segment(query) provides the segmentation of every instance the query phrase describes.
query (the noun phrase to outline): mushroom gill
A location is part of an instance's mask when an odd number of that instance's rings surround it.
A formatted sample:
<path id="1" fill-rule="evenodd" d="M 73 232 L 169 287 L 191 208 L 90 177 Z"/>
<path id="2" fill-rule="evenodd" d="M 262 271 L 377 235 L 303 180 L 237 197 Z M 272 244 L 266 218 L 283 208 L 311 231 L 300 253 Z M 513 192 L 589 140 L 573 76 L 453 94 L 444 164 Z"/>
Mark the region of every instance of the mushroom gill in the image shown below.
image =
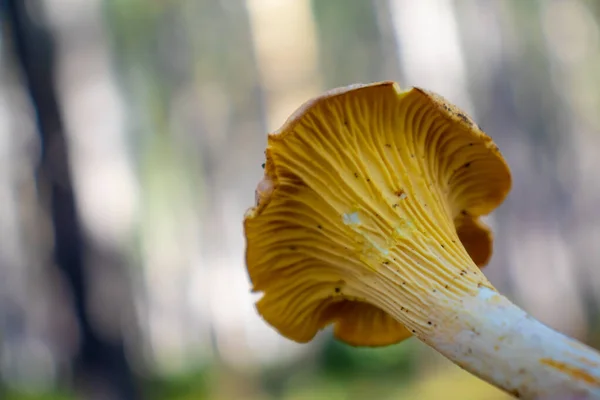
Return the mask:
<path id="1" fill-rule="evenodd" d="M 421 89 L 402 91 L 393 81 L 367 85 L 356 85 L 331 91 L 305 104 L 276 133 L 269 134 L 264 178 L 257 189 L 257 205 L 246 214 L 245 229 L 247 240 L 246 262 L 254 290 L 264 293 L 257 306 L 260 315 L 284 336 L 299 342 L 310 341 L 321 328 L 333 323 L 335 336 L 352 345 L 379 346 L 399 342 L 413 333 L 432 329 L 429 319 L 431 299 L 441 296 L 459 297 L 482 286 L 492 287 L 477 267 L 487 263 L 491 254 L 492 238 L 489 229 L 479 221 L 479 216 L 489 213 L 501 203 L 510 189 L 510 172 L 497 147 L 466 114 L 436 95 Z M 384 310 L 393 307 L 397 315 L 392 316 Z"/>

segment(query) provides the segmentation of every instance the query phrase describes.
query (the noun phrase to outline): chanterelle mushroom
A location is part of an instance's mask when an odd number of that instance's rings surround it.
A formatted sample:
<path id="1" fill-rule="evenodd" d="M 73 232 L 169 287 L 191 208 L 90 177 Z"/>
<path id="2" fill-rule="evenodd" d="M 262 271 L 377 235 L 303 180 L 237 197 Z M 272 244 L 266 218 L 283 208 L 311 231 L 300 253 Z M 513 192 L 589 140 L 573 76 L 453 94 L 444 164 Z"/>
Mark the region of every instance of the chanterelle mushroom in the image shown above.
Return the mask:
<path id="1" fill-rule="evenodd" d="M 304 104 L 278 131 L 268 136 L 265 174 L 256 191 L 256 206 L 247 212 L 245 222 L 247 268 L 255 291 L 264 292 L 256 307 L 265 320 L 286 337 L 299 342 L 309 342 L 319 330 L 332 323 L 336 337 L 353 345 L 380 346 L 399 342 L 413 334 L 463 368 L 518 397 L 531 398 L 552 394 L 580 394 L 600 399 L 600 354 L 540 323 L 499 294 L 478 268 L 489 262 L 492 245 L 491 232 L 478 219 L 498 207 L 512 186 L 509 168 L 491 139 L 465 114 L 435 94 L 415 88 L 403 92 L 393 81 L 335 89 Z"/>

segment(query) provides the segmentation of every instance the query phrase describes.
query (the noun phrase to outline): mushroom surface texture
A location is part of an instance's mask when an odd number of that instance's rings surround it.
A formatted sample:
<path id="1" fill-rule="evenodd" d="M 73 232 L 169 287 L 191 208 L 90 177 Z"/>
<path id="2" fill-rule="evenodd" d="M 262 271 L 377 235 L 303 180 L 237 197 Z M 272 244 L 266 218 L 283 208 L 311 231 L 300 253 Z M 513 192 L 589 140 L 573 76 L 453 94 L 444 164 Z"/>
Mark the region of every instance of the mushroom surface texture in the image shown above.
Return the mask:
<path id="1" fill-rule="evenodd" d="M 254 291 L 263 293 L 256 306 L 260 315 L 282 335 L 297 342 L 309 342 L 318 331 L 331 324 L 338 339 L 356 346 L 382 346 L 396 343 L 414 335 L 463 368 L 519 398 L 536 399 L 559 394 L 600 398 L 600 353 L 540 323 L 497 292 L 479 269 L 491 259 L 493 234 L 479 219 L 500 205 L 512 187 L 510 170 L 495 144 L 470 117 L 438 95 L 416 87 L 403 91 L 394 81 L 336 88 L 304 104 L 288 119 L 280 130 L 269 135 L 263 177 L 256 189 L 256 205 L 245 214 L 246 264 Z"/>

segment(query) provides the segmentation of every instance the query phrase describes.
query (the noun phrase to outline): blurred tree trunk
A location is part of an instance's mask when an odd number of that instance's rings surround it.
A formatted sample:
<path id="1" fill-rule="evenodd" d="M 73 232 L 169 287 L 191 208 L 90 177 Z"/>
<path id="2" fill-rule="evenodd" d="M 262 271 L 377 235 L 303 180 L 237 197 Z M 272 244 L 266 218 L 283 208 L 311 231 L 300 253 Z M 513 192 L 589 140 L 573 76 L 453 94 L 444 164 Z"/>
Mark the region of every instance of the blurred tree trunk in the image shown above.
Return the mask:
<path id="1" fill-rule="evenodd" d="M 54 81 L 55 63 L 53 36 L 44 18 L 40 1 L 5 0 L 3 9 L 11 31 L 15 56 L 24 78 L 36 116 L 36 120 L 41 142 L 41 158 L 38 167 L 38 187 L 42 202 L 46 202 L 49 210 L 54 238 L 54 261 L 64 275 L 72 298 L 74 311 L 79 329 L 79 348 L 73 367 L 73 371 L 81 396 L 87 399 L 133 399 L 137 397 L 132 375 L 125 357 L 123 342 L 118 338 L 110 340 L 101 335 L 89 315 L 88 292 L 89 283 L 85 272 L 86 241 L 83 234 L 72 184 L 67 141 Z"/>

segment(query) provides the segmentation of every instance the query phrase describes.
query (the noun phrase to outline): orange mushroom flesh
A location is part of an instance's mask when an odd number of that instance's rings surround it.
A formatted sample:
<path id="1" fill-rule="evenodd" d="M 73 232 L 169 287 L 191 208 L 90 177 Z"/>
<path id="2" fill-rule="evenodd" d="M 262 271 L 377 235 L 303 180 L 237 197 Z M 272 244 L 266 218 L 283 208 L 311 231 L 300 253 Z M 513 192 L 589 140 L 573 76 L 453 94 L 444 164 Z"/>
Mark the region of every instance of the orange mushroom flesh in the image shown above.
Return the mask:
<path id="1" fill-rule="evenodd" d="M 467 116 L 438 97 L 419 89 L 402 92 L 391 82 L 330 92 L 306 104 L 277 132 L 269 136 L 264 180 L 258 189 L 258 205 L 248 213 L 245 225 L 248 240 L 247 263 L 254 290 L 265 292 L 257 307 L 262 316 L 286 337 L 302 342 L 312 339 L 318 330 L 333 322 L 337 338 L 355 345 L 388 345 L 412 335 L 404 325 L 367 300 L 372 296 L 380 296 L 388 282 L 402 288 L 404 319 L 414 321 L 419 329 L 429 329 L 423 302 L 437 292 L 459 292 L 489 284 L 470 259 L 468 248 L 479 265 L 486 264 L 491 254 L 491 232 L 477 220 L 479 215 L 490 212 L 503 200 L 510 187 L 509 170 L 494 144 Z M 430 271 L 442 268 L 437 276 Z M 448 262 L 436 264 L 441 257 Z"/>
<path id="2" fill-rule="evenodd" d="M 523 395 L 541 393 L 537 386 L 504 379 L 515 367 L 507 360 L 481 367 L 504 331 L 485 319 L 487 314 L 504 319 L 494 313 L 499 306 L 511 311 L 507 321 L 521 321 L 521 311 L 499 294 L 479 269 L 489 261 L 492 251 L 492 234 L 478 218 L 491 212 L 504 200 L 511 187 L 510 171 L 496 145 L 467 115 L 437 95 L 417 88 L 402 91 L 393 81 L 366 85 L 356 85 L 331 91 L 306 103 L 276 132 L 269 135 L 264 176 L 256 190 L 256 205 L 247 212 L 244 223 L 247 242 L 246 261 L 254 291 L 264 293 L 256 306 L 262 317 L 285 337 L 298 342 L 309 342 L 318 331 L 331 324 L 338 339 L 357 346 L 381 346 L 396 343 L 413 335 L 434 347 L 458 364 L 503 389 Z M 464 348 L 465 331 L 484 331 L 473 348 Z M 565 386 L 561 375 L 541 375 L 553 388 Z"/>

